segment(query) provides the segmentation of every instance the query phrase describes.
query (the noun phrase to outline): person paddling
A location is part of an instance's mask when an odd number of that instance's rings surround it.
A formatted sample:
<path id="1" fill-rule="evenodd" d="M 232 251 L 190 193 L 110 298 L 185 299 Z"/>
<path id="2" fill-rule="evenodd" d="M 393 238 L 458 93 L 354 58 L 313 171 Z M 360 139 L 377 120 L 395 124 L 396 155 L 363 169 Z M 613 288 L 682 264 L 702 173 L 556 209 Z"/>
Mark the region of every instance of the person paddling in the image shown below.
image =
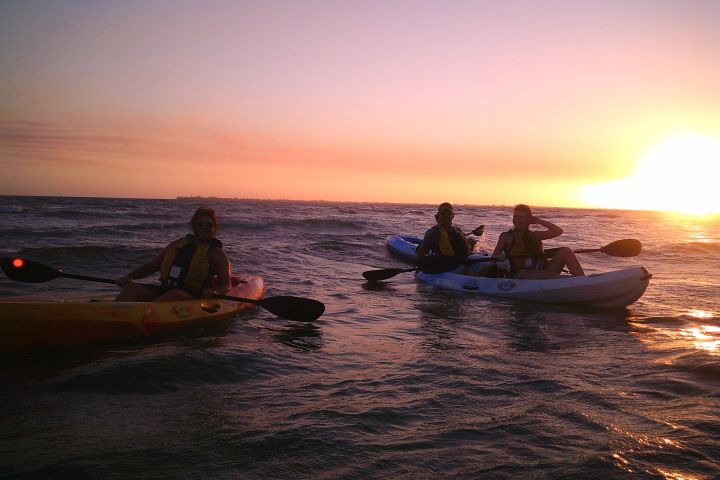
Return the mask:
<path id="1" fill-rule="evenodd" d="M 559 248 L 553 257 L 546 261 L 542 245 L 542 241 L 560 236 L 563 232 L 562 228 L 546 220 L 533 216 L 531 209 L 528 205 L 519 204 L 514 207 L 513 214 L 513 228 L 500 234 L 497 244 L 492 255 L 502 261 L 507 257 L 510 262 L 512 276 L 516 278 L 533 279 L 540 279 L 557 278 L 566 266 L 571 275 L 578 276 L 585 275 L 583 269 L 572 250 L 566 247 Z M 529 225 L 539 224 L 547 230 L 531 231 Z"/>
<path id="2" fill-rule="evenodd" d="M 452 204 L 445 202 L 440 204 L 435 217 L 437 224 L 426 231 L 422 242 L 417 251 L 417 260 L 430 254 L 441 255 L 453 258 L 461 262 L 465 260 L 470 253 L 471 249 L 470 243 L 467 237 L 460 228 L 453 225 L 454 209 Z"/>
<path id="3" fill-rule="evenodd" d="M 115 301 L 148 301 L 181 300 L 201 297 L 206 298 L 228 292 L 231 287 L 231 267 L 228 257 L 222 249 L 222 242 L 215 238 L 218 227 L 217 217 L 214 210 L 208 207 L 199 207 L 192 216 L 190 224 L 193 233 L 185 236 L 167 245 L 157 256 L 116 280 L 116 284 L 123 287 Z M 156 287 L 136 284 L 132 281 L 143 278 L 160 271 L 160 285 Z"/>

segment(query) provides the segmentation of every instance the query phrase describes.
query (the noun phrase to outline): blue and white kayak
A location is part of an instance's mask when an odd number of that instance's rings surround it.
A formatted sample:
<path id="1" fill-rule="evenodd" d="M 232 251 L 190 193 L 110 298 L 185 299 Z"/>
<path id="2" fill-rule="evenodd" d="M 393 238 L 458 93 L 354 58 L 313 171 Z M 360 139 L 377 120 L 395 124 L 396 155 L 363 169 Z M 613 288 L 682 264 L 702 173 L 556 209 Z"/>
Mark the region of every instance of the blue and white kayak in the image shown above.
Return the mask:
<path id="1" fill-rule="evenodd" d="M 461 274 L 466 267 L 460 267 L 450 272 L 435 274 L 428 274 L 421 271 L 415 272 L 416 279 L 426 283 L 447 289 L 509 299 L 549 303 L 582 305 L 594 307 L 619 308 L 628 306 L 640 298 L 648 286 L 651 275 L 642 265 L 613 271 L 582 276 L 562 276 L 556 279 L 517 279 L 485 277 Z M 415 265 L 417 247 L 423 242 L 419 237 L 392 235 L 387 237 L 386 246 L 395 255 Z M 476 275 L 492 263 L 488 261 L 471 262 L 470 270 Z M 470 255 L 470 259 L 481 260 L 488 257 L 486 252 Z M 507 267 L 507 261 L 496 264 L 502 270 Z"/>
<path id="2" fill-rule="evenodd" d="M 447 289 L 509 299 L 559 304 L 566 304 L 610 308 L 623 308 L 637 301 L 643 294 L 648 286 L 651 275 L 642 265 L 613 271 L 582 276 L 564 276 L 554 279 L 544 279 L 540 280 L 479 277 L 461 274 L 463 266 L 451 272 L 436 274 L 428 274 L 418 271 L 415 275 L 419 281 Z"/>
<path id="3" fill-rule="evenodd" d="M 397 257 L 409 263 L 415 264 L 416 260 L 416 250 L 422 244 L 422 239 L 414 236 L 409 236 L 389 235 L 386 240 L 386 246 L 391 253 Z"/>
<path id="4" fill-rule="evenodd" d="M 391 253 L 397 257 L 409 263 L 416 264 L 416 250 L 422 244 L 422 239 L 414 236 L 391 235 L 386 238 L 386 246 Z M 475 242 L 473 249 L 474 253 L 470 255 L 471 259 L 486 257 L 488 252 L 481 250 L 484 243 L 484 235 L 481 237 L 471 237 Z"/>

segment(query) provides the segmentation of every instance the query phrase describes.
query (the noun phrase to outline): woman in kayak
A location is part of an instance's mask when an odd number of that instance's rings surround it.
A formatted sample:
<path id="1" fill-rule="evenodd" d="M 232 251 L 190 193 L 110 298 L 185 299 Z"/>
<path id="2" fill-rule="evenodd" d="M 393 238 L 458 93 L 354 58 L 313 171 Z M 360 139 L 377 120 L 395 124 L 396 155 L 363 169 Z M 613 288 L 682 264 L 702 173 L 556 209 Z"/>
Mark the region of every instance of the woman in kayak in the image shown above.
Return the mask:
<path id="1" fill-rule="evenodd" d="M 540 279 L 557 278 L 566 266 L 571 275 L 580 276 L 584 275 L 583 269 L 572 250 L 566 247 L 560 247 L 551 259 L 546 260 L 541 241 L 561 236 L 563 229 L 548 221 L 533 216 L 530 207 L 523 204 L 515 205 L 513 213 L 513 228 L 501 234 L 492 255 L 501 261 L 508 257 L 510 262 L 512 275 L 516 278 L 531 279 Z M 538 224 L 547 230 L 536 231 L 530 230 L 529 225 Z"/>
<path id="2" fill-rule="evenodd" d="M 146 301 L 183 300 L 201 297 L 206 298 L 229 291 L 231 287 L 231 266 L 220 241 L 215 238 L 218 225 L 216 214 L 213 209 L 206 207 L 199 207 L 193 215 L 190 224 L 193 234 L 189 234 L 167 245 L 159 255 L 136 268 L 126 275 L 117 279 L 116 283 L 123 288 L 115 301 Z M 146 277 L 160 271 L 161 286 L 146 286 L 133 283 L 133 280 Z"/>

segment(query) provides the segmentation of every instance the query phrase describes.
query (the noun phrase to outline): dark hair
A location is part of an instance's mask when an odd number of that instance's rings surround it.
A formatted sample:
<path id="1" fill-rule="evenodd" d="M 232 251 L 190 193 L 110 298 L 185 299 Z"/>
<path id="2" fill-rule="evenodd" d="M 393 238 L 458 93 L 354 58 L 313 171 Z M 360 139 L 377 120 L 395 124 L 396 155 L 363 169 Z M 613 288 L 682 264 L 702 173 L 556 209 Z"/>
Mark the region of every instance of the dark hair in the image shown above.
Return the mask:
<path id="1" fill-rule="evenodd" d="M 199 218 L 203 216 L 207 216 L 211 218 L 213 222 L 216 232 L 219 228 L 219 225 L 217 219 L 216 213 L 212 208 L 204 206 L 199 206 L 196 210 L 193 215 L 190 222 L 192 229 L 195 223 Z"/>
<path id="2" fill-rule="evenodd" d="M 449 209 L 450 211 L 454 211 L 453 205 L 451 203 L 447 202 L 442 202 L 438 207 L 438 211 L 437 209 L 438 214 L 441 210 Z"/>
<path id="3" fill-rule="evenodd" d="M 531 209 L 528 205 L 524 204 L 516 204 L 513 211 L 514 213 L 520 211 L 525 213 L 529 216 L 527 217 L 532 217 L 532 214 Z"/>

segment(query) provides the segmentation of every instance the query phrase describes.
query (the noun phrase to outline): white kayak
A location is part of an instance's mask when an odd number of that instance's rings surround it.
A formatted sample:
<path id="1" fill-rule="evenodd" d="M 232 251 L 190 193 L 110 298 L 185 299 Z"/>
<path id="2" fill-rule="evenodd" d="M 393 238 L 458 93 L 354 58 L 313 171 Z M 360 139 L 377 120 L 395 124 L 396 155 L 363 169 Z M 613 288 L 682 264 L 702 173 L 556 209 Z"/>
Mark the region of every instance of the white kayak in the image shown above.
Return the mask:
<path id="1" fill-rule="evenodd" d="M 486 277 L 461 274 L 465 267 L 460 267 L 450 272 L 435 274 L 430 274 L 418 271 L 415 275 L 418 280 L 429 284 L 448 289 L 502 298 L 550 303 L 582 305 L 594 307 L 621 308 L 632 304 L 642 296 L 648 286 L 651 275 L 642 265 L 613 271 L 583 276 L 565 276 L 555 279 L 536 280 Z M 416 250 L 423 240 L 410 236 L 392 235 L 387 237 L 386 246 L 396 256 L 415 265 Z M 471 255 L 471 268 L 476 275 L 485 266 L 492 265 L 487 254 L 484 252 Z M 497 264 L 501 271 L 507 266 L 507 261 Z"/>
<path id="2" fill-rule="evenodd" d="M 509 299 L 560 304 L 567 304 L 609 308 L 623 308 L 637 301 L 643 294 L 648 286 L 651 275 L 642 265 L 613 271 L 582 276 L 562 276 L 556 279 L 546 279 L 540 280 L 480 277 L 461 274 L 463 266 L 451 272 L 436 274 L 428 274 L 418 271 L 415 276 L 420 281 L 447 289 Z"/>
<path id="3" fill-rule="evenodd" d="M 422 242 L 421 238 L 411 236 L 389 235 L 386 240 L 386 246 L 391 253 L 397 257 L 407 262 L 414 264 L 416 260 L 416 250 Z"/>

